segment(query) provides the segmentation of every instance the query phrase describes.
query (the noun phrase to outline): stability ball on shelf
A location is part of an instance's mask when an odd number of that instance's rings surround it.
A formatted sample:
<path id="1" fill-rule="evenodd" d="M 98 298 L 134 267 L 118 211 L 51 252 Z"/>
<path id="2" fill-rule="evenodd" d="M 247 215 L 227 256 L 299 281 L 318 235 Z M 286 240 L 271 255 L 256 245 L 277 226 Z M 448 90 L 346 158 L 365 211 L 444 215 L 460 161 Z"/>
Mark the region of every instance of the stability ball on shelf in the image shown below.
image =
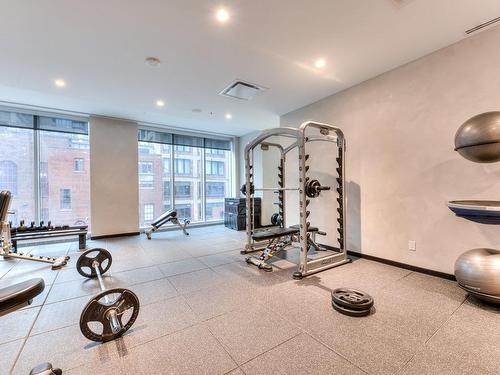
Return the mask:
<path id="1" fill-rule="evenodd" d="M 485 248 L 478 248 L 467 251 L 459 256 L 455 264 L 455 276 L 460 287 L 478 298 L 491 303 L 500 303 L 500 250 L 489 249 Z"/>
<path id="2" fill-rule="evenodd" d="M 500 111 L 483 113 L 475 116 L 466 121 L 457 131 L 455 137 L 455 150 L 463 157 L 471 161 L 481 163 L 490 163 L 500 161 Z"/>
<path id="3" fill-rule="evenodd" d="M 471 294 L 484 301 L 500 305 L 500 250 L 480 248 L 467 251 L 458 258 L 455 264 L 455 276 L 460 286 Z M 466 121 L 457 131 L 455 137 L 455 150 L 462 156 L 471 161 L 479 163 L 490 163 L 500 161 L 500 111 L 482 113 L 475 116 Z M 474 201 L 462 201 L 460 205 L 449 201 L 449 206 L 455 213 L 460 212 L 462 217 L 465 211 L 476 217 L 486 217 L 490 220 L 498 219 L 500 214 L 496 207 L 500 207 L 500 201 L 486 201 L 482 202 Z"/>

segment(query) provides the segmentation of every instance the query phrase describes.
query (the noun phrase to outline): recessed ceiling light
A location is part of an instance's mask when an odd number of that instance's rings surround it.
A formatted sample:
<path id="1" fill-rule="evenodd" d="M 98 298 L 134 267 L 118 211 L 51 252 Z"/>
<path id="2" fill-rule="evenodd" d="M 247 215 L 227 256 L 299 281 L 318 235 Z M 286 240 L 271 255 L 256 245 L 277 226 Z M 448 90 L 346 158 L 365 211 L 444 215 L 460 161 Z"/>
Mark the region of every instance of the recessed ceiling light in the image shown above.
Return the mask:
<path id="1" fill-rule="evenodd" d="M 223 8 L 221 8 L 216 11 L 216 19 L 221 23 L 225 23 L 229 20 L 230 16 L 227 10 Z"/>
<path id="2" fill-rule="evenodd" d="M 232 119 L 232 114 L 230 113 L 226 113 L 225 116 L 225 118 L 229 120 L 230 119 Z"/>
<path id="3" fill-rule="evenodd" d="M 147 57 L 145 60 L 147 64 L 153 67 L 158 67 L 161 63 L 160 59 L 159 59 L 155 57 Z"/>
<path id="4" fill-rule="evenodd" d="M 56 79 L 54 82 L 54 83 L 56 86 L 61 88 L 66 86 L 66 84 L 64 80 L 60 79 Z"/>
<path id="5" fill-rule="evenodd" d="M 156 106 L 161 107 L 163 107 L 165 104 L 166 103 L 162 100 L 157 100 L 156 102 Z"/>
<path id="6" fill-rule="evenodd" d="M 326 65 L 326 60 L 323 58 L 318 58 L 315 62 L 314 64 L 317 69 L 320 69 L 325 67 Z"/>

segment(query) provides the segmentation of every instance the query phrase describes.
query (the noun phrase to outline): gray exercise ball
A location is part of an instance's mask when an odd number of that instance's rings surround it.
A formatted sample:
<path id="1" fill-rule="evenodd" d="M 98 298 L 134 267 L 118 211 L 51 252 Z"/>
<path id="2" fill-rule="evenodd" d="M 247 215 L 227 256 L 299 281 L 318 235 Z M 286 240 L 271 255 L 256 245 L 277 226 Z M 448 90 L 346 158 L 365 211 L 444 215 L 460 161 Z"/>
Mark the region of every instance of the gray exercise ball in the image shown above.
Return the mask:
<path id="1" fill-rule="evenodd" d="M 455 149 L 463 157 L 471 161 L 481 163 L 490 163 L 500 161 L 500 112 L 496 111 L 483 113 L 475 116 L 466 121 L 457 131 L 455 137 Z"/>
<path id="2" fill-rule="evenodd" d="M 455 264 L 455 276 L 458 282 L 461 287 L 477 297 L 486 301 L 496 303 L 500 303 L 500 250 L 484 248 L 477 248 L 465 252 L 458 258 Z"/>

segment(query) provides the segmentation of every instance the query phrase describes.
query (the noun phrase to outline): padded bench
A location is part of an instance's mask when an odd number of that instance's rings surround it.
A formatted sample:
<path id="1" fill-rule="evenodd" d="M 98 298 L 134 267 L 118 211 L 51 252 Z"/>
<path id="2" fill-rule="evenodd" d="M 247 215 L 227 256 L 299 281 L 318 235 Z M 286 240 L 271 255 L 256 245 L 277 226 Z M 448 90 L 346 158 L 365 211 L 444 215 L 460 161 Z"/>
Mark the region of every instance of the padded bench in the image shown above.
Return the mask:
<path id="1" fill-rule="evenodd" d="M 32 300 L 44 290 L 45 284 L 43 279 L 39 278 L 35 278 L 0 289 L 0 314 L 6 311 L 14 308 L 18 306 L 31 303 Z"/>
<path id="2" fill-rule="evenodd" d="M 299 233 L 300 229 L 299 225 L 294 225 L 288 228 L 274 228 L 264 231 L 255 233 L 252 235 L 252 239 L 257 242 L 269 240 Z M 309 227 L 308 232 L 317 232 L 320 230 L 316 227 Z"/>

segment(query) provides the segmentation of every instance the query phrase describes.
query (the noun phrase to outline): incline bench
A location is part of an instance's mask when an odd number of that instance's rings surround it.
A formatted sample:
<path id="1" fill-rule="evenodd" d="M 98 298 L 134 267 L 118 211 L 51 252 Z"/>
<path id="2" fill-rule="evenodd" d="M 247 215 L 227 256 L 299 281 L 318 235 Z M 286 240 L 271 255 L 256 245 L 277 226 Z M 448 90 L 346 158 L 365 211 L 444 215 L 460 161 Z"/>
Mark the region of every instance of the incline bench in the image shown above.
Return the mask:
<path id="1" fill-rule="evenodd" d="M 150 228 L 146 229 L 145 233 L 148 239 L 151 240 L 151 236 L 153 232 L 157 231 L 160 227 L 170 222 L 174 224 L 178 225 L 185 235 L 189 235 L 185 228 L 191 221 L 188 219 L 183 220 L 182 225 L 177 216 L 177 212 L 174 208 L 166 212 L 152 222 Z"/>
<path id="2" fill-rule="evenodd" d="M 255 266 L 268 272 L 272 271 L 272 266 L 267 263 L 268 260 L 281 251 L 292 242 L 292 236 L 297 235 L 300 233 L 299 225 L 294 225 L 287 228 L 271 228 L 265 231 L 257 232 L 252 235 L 252 239 L 257 242 L 269 241 L 266 247 L 260 255 L 261 256 L 251 256 L 246 258 L 246 262 Z M 308 232 L 312 234 L 310 238 L 308 238 L 309 248 L 318 251 L 325 250 L 316 243 L 315 238 L 315 234 L 326 235 L 326 233 L 321 231 L 316 227 L 309 227 Z"/>

